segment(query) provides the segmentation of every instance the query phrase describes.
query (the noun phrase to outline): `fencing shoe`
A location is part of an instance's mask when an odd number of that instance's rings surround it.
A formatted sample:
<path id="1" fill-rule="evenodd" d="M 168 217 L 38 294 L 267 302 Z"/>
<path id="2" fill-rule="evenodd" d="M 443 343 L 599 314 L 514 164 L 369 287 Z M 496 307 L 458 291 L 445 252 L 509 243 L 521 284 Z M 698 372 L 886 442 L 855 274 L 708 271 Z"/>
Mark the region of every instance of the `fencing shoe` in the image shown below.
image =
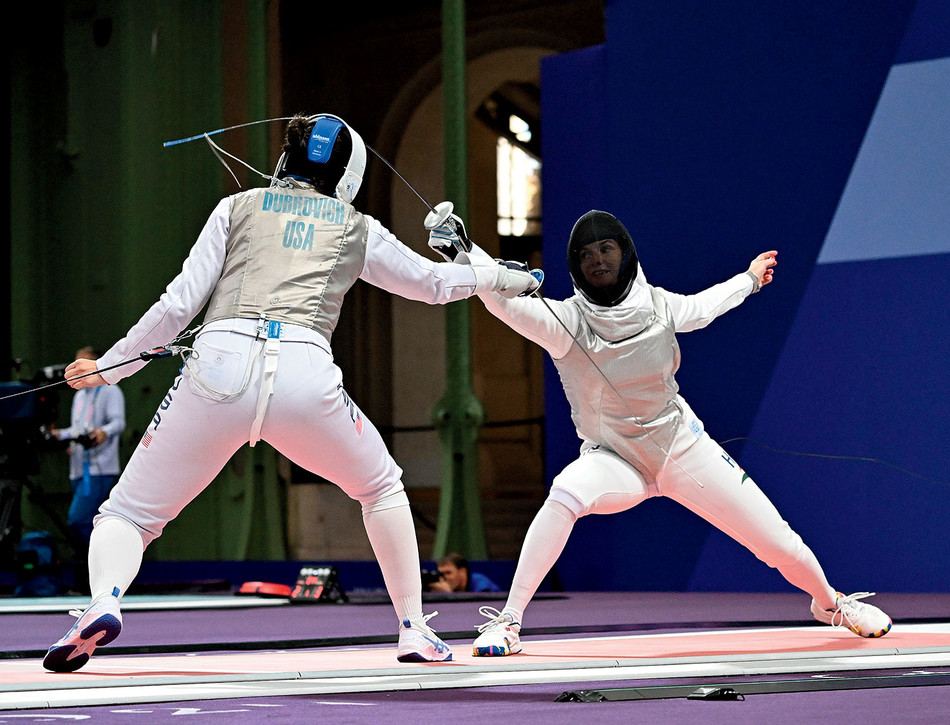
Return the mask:
<path id="1" fill-rule="evenodd" d="M 869 592 L 860 592 L 846 596 L 839 592 L 836 595 L 836 605 L 834 609 L 821 609 L 813 598 L 811 606 L 811 612 L 816 620 L 837 627 L 846 627 L 859 636 L 870 638 L 882 637 L 891 629 L 892 623 L 890 617 L 878 608 L 872 605 L 857 601 L 875 595 Z"/>
<path id="2" fill-rule="evenodd" d="M 427 624 L 427 621 L 439 613 L 434 611 L 431 615 L 425 615 L 420 619 L 404 619 L 400 622 L 397 652 L 397 660 L 401 662 L 436 662 L 453 660 L 451 649 L 436 634 Z"/>
<path id="3" fill-rule="evenodd" d="M 473 643 L 473 656 L 506 656 L 522 652 L 519 635 L 521 624 L 515 621 L 511 614 L 502 613 L 492 607 L 484 606 L 478 610 L 481 615 L 490 619 L 476 628 L 480 633 Z"/>
<path id="4" fill-rule="evenodd" d="M 44 668 L 54 672 L 73 672 L 84 666 L 96 648 L 110 643 L 119 635 L 122 625 L 122 618 L 117 597 L 118 589 L 114 589 L 112 594 L 102 595 L 93 600 L 85 610 L 71 610 L 70 614 L 79 619 L 64 636 L 50 647 L 43 661 Z"/>

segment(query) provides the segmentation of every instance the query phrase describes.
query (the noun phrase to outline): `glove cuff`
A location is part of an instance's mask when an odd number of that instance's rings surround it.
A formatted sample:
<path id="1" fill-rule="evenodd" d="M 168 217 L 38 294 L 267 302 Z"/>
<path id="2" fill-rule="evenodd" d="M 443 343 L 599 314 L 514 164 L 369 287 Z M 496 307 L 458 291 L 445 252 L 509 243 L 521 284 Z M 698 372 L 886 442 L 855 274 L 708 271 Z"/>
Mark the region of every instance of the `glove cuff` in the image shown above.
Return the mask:
<path id="1" fill-rule="evenodd" d="M 750 294 L 754 294 L 758 292 L 761 288 L 761 284 L 757 276 L 750 269 L 746 272 L 752 280 L 753 284 L 753 288 Z"/>
<path id="2" fill-rule="evenodd" d="M 500 265 L 494 264 L 489 265 L 484 265 L 472 266 L 476 279 L 475 294 L 479 294 L 494 291 L 499 284 L 499 276 L 501 269 Z"/>

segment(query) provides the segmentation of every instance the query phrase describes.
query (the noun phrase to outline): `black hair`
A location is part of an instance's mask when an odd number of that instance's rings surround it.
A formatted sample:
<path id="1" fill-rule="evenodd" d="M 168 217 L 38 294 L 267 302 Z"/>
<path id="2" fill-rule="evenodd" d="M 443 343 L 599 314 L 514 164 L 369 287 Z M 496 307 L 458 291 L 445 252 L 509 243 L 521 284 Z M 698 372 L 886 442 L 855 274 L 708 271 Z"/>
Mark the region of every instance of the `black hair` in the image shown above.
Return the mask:
<path id="1" fill-rule="evenodd" d="M 468 560 L 460 554 L 452 552 L 454 553 L 449 553 L 442 557 L 437 561 L 437 565 L 449 563 L 453 564 L 458 569 L 465 569 L 470 571 L 470 565 Z"/>

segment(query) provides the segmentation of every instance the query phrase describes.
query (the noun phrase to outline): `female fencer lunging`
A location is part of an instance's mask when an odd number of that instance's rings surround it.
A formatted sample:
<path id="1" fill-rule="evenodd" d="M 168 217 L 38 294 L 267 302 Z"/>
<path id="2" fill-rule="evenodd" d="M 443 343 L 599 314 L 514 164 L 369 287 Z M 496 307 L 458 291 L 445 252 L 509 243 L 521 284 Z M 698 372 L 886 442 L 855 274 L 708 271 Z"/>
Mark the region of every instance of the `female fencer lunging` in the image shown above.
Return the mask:
<path id="1" fill-rule="evenodd" d="M 517 332 L 543 347 L 551 356 L 560 376 L 581 444 L 579 457 L 556 476 L 545 502 L 528 529 L 504 610 L 482 607 L 480 613 L 488 618 L 474 643 L 474 655 L 502 656 L 521 652 L 520 634 L 525 608 L 562 551 L 578 517 L 624 511 L 653 496 L 666 496 L 680 503 L 751 550 L 760 560 L 777 569 L 788 581 L 812 596 L 811 611 L 820 622 L 846 626 L 861 637 L 882 637 L 891 627 L 891 619 L 878 608 L 860 601 L 870 593 L 845 596 L 830 586 L 816 557 L 745 471 L 704 430 L 704 426 L 681 396 L 674 376 L 681 362 L 676 334 L 702 328 L 772 281 L 777 251 L 758 254 L 747 271 L 697 294 L 680 295 L 649 285 L 639 264 L 633 241 L 625 226 L 610 213 L 593 210 L 578 218 L 569 237 L 567 253 L 575 294 L 564 302 L 528 297 L 507 300 L 492 292 L 478 293 L 487 309 Z M 442 227 L 431 232 L 429 246 L 449 258 L 478 265 L 495 263 L 481 250 L 474 246 L 459 258 L 449 245 L 468 246 Z"/>

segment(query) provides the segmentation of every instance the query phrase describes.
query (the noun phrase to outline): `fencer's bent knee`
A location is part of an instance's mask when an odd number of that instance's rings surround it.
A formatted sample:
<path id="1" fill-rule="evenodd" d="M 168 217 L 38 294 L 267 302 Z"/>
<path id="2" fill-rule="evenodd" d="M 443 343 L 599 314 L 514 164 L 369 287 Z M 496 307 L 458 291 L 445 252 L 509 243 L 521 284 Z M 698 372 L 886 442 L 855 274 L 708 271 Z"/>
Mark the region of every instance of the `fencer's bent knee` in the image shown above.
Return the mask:
<path id="1" fill-rule="evenodd" d="M 596 447 L 587 450 L 576 460 L 563 469 L 553 480 L 551 493 L 577 516 L 616 513 L 633 507 L 646 498 L 657 494 L 634 467 L 613 451 Z"/>
<path id="2" fill-rule="evenodd" d="M 562 515 L 569 514 L 572 519 L 575 520 L 589 513 L 588 508 L 580 499 L 567 489 L 554 485 L 551 489 L 544 505 L 556 511 Z"/>
<path id="3" fill-rule="evenodd" d="M 93 520 L 93 526 L 100 526 L 102 522 L 112 519 L 117 519 L 127 523 L 135 529 L 143 540 L 143 550 L 153 541 L 161 536 L 166 521 L 162 521 L 156 525 L 148 527 L 136 521 L 134 511 L 129 511 L 128 507 L 117 507 L 111 496 L 100 506 L 100 512 Z"/>
<path id="4" fill-rule="evenodd" d="M 391 491 L 385 494 L 361 501 L 362 513 L 364 515 L 368 513 L 387 510 L 403 506 L 409 506 L 409 502 L 408 497 L 400 482 L 399 490 Z"/>
<path id="5" fill-rule="evenodd" d="M 113 514 L 99 514 L 94 519 L 93 525 L 94 531 L 103 527 L 110 526 L 122 526 L 134 530 L 142 540 L 142 548 L 144 552 L 148 545 L 157 536 L 151 536 L 143 529 L 130 520 L 122 516 Z"/>

